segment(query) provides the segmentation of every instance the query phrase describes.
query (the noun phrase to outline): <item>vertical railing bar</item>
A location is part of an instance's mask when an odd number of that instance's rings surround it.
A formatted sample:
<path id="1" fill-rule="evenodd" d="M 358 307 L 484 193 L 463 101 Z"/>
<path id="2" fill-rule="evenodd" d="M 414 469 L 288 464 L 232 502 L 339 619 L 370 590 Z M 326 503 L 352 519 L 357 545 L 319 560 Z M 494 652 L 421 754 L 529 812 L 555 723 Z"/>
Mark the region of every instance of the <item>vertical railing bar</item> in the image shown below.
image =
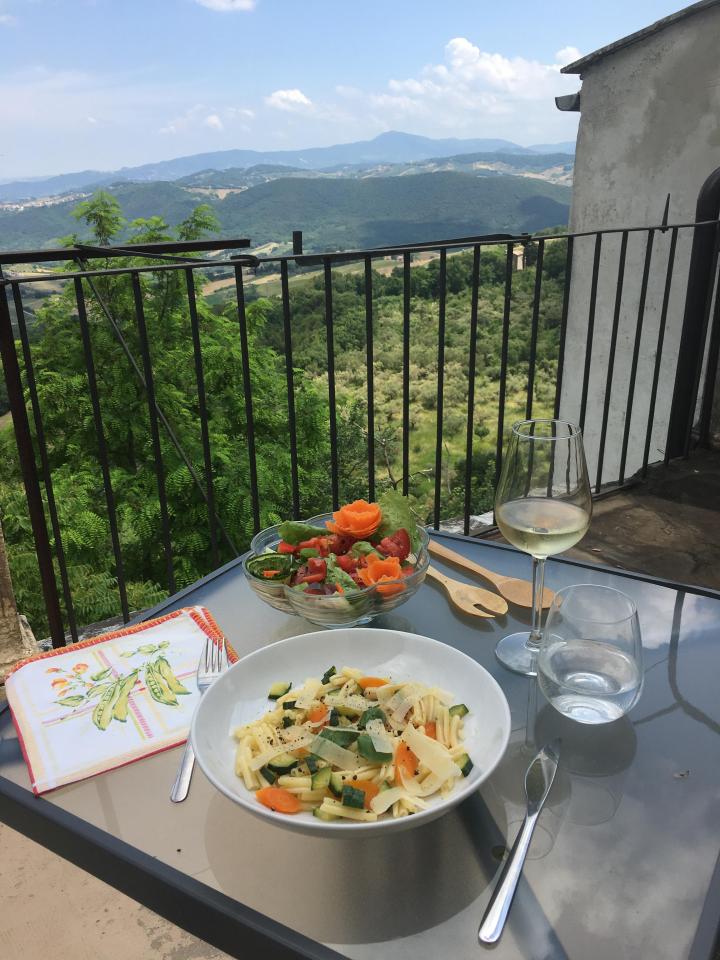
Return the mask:
<path id="1" fill-rule="evenodd" d="M 254 534 L 258 533 L 261 527 L 254 427 L 254 418 L 248 336 L 242 269 L 240 264 L 235 265 L 236 296 L 241 352 L 241 360 L 246 424 L 252 512 L 253 516 L 253 530 Z"/>
<path id="2" fill-rule="evenodd" d="M 410 253 L 403 253 L 403 339 L 402 394 L 402 493 L 407 496 L 409 487 L 409 449 L 410 417 L 409 413 L 410 401 L 410 282 Z"/>
<path id="3" fill-rule="evenodd" d="M 618 481 L 621 485 L 624 481 L 627 453 L 631 424 L 635 385 L 644 317 L 645 306 L 655 232 L 654 228 L 650 228 L 648 232 L 640 294 L 635 332 L 635 336 L 626 404 L 626 417 L 625 421 Z"/>
<path id="4" fill-rule="evenodd" d="M 288 260 L 283 260 L 281 264 L 281 292 L 283 312 L 284 344 L 287 392 L 288 418 L 291 464 L 292 510 L 294 519 L 300 519 L 300 503 L 295 403 L 291 321 L 288 276 Z"/>
<path id="5" fill-rule="evenodd" d="M 698 398 L 709 325 L 718 266 L 718 260 L 720 253 L 720 223 L 715 226 L 714 244 L 711 265 L 710 280 L 702 322 L 701 348 L 698 356 L 693 379 L 693 383 L 686 427 L 683 457 L 688 458 L 692 439 L 693 427 Z M 709 376 L 714 377 L 716 371 L 710 371 Z"/>
<path id="6" fill-rule="evenodd" d="M 446 305 L 447 271 L 447 250 L 443 247 L 440 251 L 439 278 L 438 328 L 436 427 L 435 476 L 434 506 L 433 519 L 434 529 L 438 530 L 440 522 L 442 483 L 442 453 L 443 431 L 444 391 L 445 337 Z"/>
<path id="7" fill-rule="evenodd" d="M 25 402 L 6 289 L 0 294 L 0 348 L 20 466 L 35 546 L 43 594 L 53 648 L 65 646 L 65 634 L 43 501 Z M 0 265 L 0 280 L 3 272 Z"/>
<path id="8" fill-rule="evenodd" d="M 372 291 L 372 261 L 370 257 L 365 257 L 365 305 L 366 327 L 366 358 L 367 380 L 367 417 L 368 431 L 367 438 L 368 460 L 368 496 L 371 503 L 375 498 L 375 424 L 374 401 L 374 335 Z"/>
<path id="9" fill-rule="evenodd" d="M 574 239 L 571 235 L 567 240 L 567 247 L 565 273 L 565 280 L 559 338 L 558 361 L 556 379 L 556 390 L 554 408 L 554 418 L 559 419 L 562 387 L 563 381 L 567 327 L 572 266 L 573 260 L 573 249 Z"/>
<path id="10" fill-rule="evenodd" d="M 203 453 L 209 530 L 212 559 L 215 567 L 219 566 L 220 559 L 218 545 L 211 451 L 210 445 L 202 352 L 201 347 L 193 270 L 189 268 L 185 271 L 194 360 Z"/>
<path id="11" fill-rule="evenodd" d="M 73 642 L 77 642 L 78 637 L 77 625 L 68 574 L 67 565 L 58 516 L 47 449 L 47 445 L 38 394 L 20 287 L 17 283 L 11 284 L 17 321 L 21 342 L 28 388 L 32 409 L 43 480 L 46 491 L 47 502 L 61 582 L 69 629 Z"/>
<path id="12" fill-rule="evenodd" d="M 594 326 L 602 240 L 602 233 L 596 233 L 594 253 L 587 328 L 584 365 L 579 422 L 580 430 L 584 429 L 588 395 L 591 363 L 594 340 Z"/>
<path id="13" fill-rule="evenodd" d="M 477 341 L 479 285 L 479 276 L 481 253 L 481 246 L 475 245 L 473 252 L 473 260 L 471 286 L 470 336 L 469 349 L 467 425 L 463 529 L 464 535 L 468 537 L 470 530 L 471 491 L 472 475 L 472 463 L 474 440 L 474 411 Z"/>
<path id="14" fill-rule="evenodd" d="M 172 551 L 170 525 L 165 483 L 165 476 L 156 407 L 156 398 L 143 301 L 142 291 L 139 274 L 135 271 L 131 271 L 131 279 L 145 381 L 152 443 L 161 519 L 161 523 L 169 593 L 174 594 L 176 587 Z"/>
<path id="15" fill-rule="evenodd" d="M 618 265 L 618 272 L 614 310 L 608 358 L 607 375 L 605 380 L 603 410 L 596 477 L 595 492 L 600 492 L 610 406 L 616 349 L 620 318 L 628 237 L 628 231 L 623 231 L 621 237 L 621 246 Z"/>
<path id="16" fill-rule="evenodd" d="M 512 284 L 513 248 L 512 243 L 507 243 L 506 248 L 506 262 L 502 336 L 497 426 L 496 453 L 495 488 L 496 490 L 499 482 L 502 463 L 503 439 L 508 353 Z"/>
<path id="17" fill-rule="evenodd" d="M 656 401 L 662 358 L 667 317 L 674 269 L 675 255 L 678 233 L 678 229 L 673 227 L 671 235 L 663 298 L 660 316 L 653 379 L 651 389 L 649 409 L 643 458 L 642 475 L 643 479 L 646 477 L 649 457 L 649 453 Z"/>
<path id="18" fill-rule="evenodd" d="M 542 284 L 542 276 L 544 253 L 544 239 L 539 239 L 538 244 L 535 279 L 532 311 L 530 348 L 528 366 L 528 376 L 525 418 L 529 420 L 532 416 L 537 346 L 540 307 Z"/>
<path id="19" fill-rule="evenodd" d="M 130 615 L 125 582 L 124 565 L 117 521 L 116 505 L 110 472 L 106 441 L 98 390 L 97 379 L 81 278 L 75 278 L 74 283 L 75 295 L 81 336 L 98 449 L 98 456 L 102 475 L 110 532 L 118 584 L 119 595 L 124 622 L 128 623 Z"/>
<path id="20" fill-rule="evenodd" d="M 337 435 L 336 389 L 335 380 L 333 308 L 332 277 L 332 270 L 330 258 L 324 258 L 324 270 L 325 316 L 327 357 L 329 420 L 331 475 L 331 493 L 333 510 L 339 510 L 339 481 Z"/>
<path id="21" fill-rule="evenodd" d="M 118 324 L 108 307 L 95 284 L 92 276 L 85 278 L 99 307 L 110 325 L 114 335 L 134 371 L 143 390 L 146 390 L 145 378 Z M 180 443 L 168 419 L 156 400 L 155 409 L 157 416 L 165 431 L 170 442 L 183 462 L 202 497 L 208 502 L 207 493 L 190 459 Z M 215 522 L 223 537 L 231 550 L 238 556 L 239 551 L 215 512 Z M 79 263 L 83 270 L 87 270 L 87 264 L 79 259 Z"/>

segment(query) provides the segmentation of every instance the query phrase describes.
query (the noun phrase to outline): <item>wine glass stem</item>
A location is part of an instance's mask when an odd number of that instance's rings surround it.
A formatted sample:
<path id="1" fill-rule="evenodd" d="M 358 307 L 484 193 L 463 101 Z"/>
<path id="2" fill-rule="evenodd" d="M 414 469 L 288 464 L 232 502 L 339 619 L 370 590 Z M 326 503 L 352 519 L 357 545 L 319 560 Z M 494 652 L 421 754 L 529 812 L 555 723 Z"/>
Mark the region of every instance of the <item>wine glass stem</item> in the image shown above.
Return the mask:
<path id="1" fill-rule="evenodd" d="M 529 638 L 529 643 L 531 646 L 538 647 L 541 641 L 542 607 L 542 603 L 544 587 L 544 575 L 545 559 L 541 558 L 533 557 L 533 594 L 532 623 Z"/>

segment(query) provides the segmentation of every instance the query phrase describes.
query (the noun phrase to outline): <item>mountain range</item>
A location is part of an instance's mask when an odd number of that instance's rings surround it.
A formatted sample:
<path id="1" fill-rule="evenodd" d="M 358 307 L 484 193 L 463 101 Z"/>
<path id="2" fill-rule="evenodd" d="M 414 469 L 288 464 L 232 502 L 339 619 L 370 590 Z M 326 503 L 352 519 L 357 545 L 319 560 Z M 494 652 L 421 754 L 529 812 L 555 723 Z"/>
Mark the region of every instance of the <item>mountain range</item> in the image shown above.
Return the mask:
<path id="1" fill-rule="evenodd" d="M 202 186 L 188 187 L 176 182 L 121 182 L 107 187 L 116 197 L 127 220 L 158 215 L 172 226 L 181 222 L 199 202 L 209 202 L 220 222 L 220 236 L 249 237 L 255 246 L 272 241 L 287 247 L 293 230 L 303 230 L 307 250 L 338 250 L 407 243 L 499 232 L 529 232 L 567 222 L 571 190 L 566 186 L 530 176 L 491 175 L 445 170 L 411 175 L 351 177 L 289 176 L 270 178 L 266 174 L 253 186 L 213 190 Z M 68 200 L 16 211 L 0 210 L 0 249 L 29 249 L 56 245 L 58 238 L 79 230 L 72 213 L 78 198 Z M 127 239 L 127 231 L 118 239 Z"/>
<path id="2" fill-rule="evenodd" d="M 14 202 L 35 198 L 51 197 L 74 191 L 85 191 L 121 181 L 175 181 L 206 170 L 242 169 L 265 164 L 287 166 L 306 171 L 330 170 L 350 166 L 375 166 L 381 164 L 400 164 L 471 154 L 494 154 L 531 156 L 545 154 L 573 154 L 575 143 L 543 144 L 526 147 L 502 139 L 438 139 L 391 131 L 369 140 L 301 150 L 261 151 L 246 149 L 237 149 L 204 153 L 110 171 L 87 170 L 54 176 L 0 183 L 0 201 Z"/>

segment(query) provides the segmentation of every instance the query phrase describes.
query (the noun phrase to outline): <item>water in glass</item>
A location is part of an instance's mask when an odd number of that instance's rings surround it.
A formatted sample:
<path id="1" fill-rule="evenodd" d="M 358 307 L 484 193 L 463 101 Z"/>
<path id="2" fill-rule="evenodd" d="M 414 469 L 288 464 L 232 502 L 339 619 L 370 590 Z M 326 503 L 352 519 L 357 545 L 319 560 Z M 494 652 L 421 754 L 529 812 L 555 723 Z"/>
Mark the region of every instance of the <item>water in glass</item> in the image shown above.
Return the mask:
<path id="1" fill-rule="evenodd" d="M 632 599 L 614 588 L 592 584 L 577 584 L 558 591 L 553 599 L 538 654 L 537 673 L 540 688 L 551 705 L 563 715 L 585 724 L 600 724 L 614 721 L 626 714 L 639 699 L 643 683 L 641 634 L 637 609 Z"/>
<path id="2" fill-rule="evenodd" d="M 606 723 L 620 718 L 632 707 L 638 698 L 642 682 L 642 674 L 635 659 L 612 645 L 588 639 L 569 639 L 555 641 L 541 650 L 538 665 L 538 678 L 542 691 L 551 704 L 561 713 L 582 723 Z"/>

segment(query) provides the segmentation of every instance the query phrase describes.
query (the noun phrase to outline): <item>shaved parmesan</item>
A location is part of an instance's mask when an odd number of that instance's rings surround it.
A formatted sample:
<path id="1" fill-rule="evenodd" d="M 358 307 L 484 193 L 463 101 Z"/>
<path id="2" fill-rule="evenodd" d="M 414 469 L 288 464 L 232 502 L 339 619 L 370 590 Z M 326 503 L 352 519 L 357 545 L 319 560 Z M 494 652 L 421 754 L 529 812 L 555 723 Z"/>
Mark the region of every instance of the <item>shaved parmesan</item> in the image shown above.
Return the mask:
<path id="1" fill-rule="evenodd" d="M 393 804 L 399 800 L 403 800 L 420 809 L 426 809 L 427 805 L 424 801 L 420 800 L 415 797 L 410 795 L 407 791 L 400 787 L 397 787 L 382 791 L 373 798 L 370 803 L 371 810 L 377 814 L 381 814 L 387 811 Z"/>
<path id="2" fill-rule="evenodd" d="M 292 752 L 311 743 L 315 736 L 313 732 L 301 727 L 296 726 L 283 731 L 286 737 L 284 741 L 268 746 L 268 748 L 260 754 L 254 757 L 249 763 L 250 769 L 257 770 L 266 764 L 276 756 L 282 753 Z M 289 737 L 286 736 L 296 730 L 299 734 Z"/>
<path id="3" fill-rule="evenodd" d="M 295 699 L 295 703 L 296 709 L 300 709 L 305 710 L 309 709 L 316 698 L 319 691 L 322 686 L 321 681 L 316 678 L 309 678 L 305 683 L 302 689 Z"/>
<path id="4" fill-rule="evenodd" d="M 461 776 L 461 771 L 459 767 L 454 761 L 446 747 L 421 733 L 410 724 L 403 732 L 402 737 L 421 763 L 425 765 L 436 777 L 443 781 Z"/>
<path id="5" fill-rule="evenodd" d="M 370 737 L 374 748 L 378 753 L 391 754 L 393 753 L 392 743 L 390 738 L 386 732 L 383 721 L 378 718 L 367 721 L 366 727 L 366 731 Z"/>
<path id="6" fill-rule="evenodd" d="M 331 708 L 336 708 L 341 707 L 350 710 L 355 713 L 360 714 L 364 712 L 368 705 L 366 701 L 362 696 L 351 694 L 345 694 L 333 693 L 326 695 L 325 700 L 326 705 Z"/>
<path id="7" fill-rule="evenodd" d="M 402 780 L 403 786 L 408 793 L 415 797 L 422 797 L 429 796 L 437 791 L 441 788 L 443 781 L 432 773 L 425 777 L 422 782 L 418 779 L 413 777 L 406 778 L 401 768 L 400 775 Z"/>
<path id="8" fill-rule="evenodd" d="M 343 770 L 356 769 L 362 765 L 362 762 L 358 755 L 342 747 L 323 737 L 315 736 L 312 740 L 310 747 L 311 752 L 317 756 L 328 761 L 331 765 Z"/>

